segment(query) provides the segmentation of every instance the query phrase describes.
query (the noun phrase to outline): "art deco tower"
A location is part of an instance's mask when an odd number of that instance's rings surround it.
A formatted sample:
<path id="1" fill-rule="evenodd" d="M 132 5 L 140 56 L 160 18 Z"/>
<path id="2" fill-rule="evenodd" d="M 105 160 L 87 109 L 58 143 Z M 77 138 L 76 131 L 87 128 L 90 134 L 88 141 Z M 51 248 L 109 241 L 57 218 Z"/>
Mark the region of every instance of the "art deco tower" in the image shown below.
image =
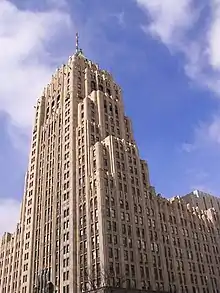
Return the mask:
<path id="1" fill-rule="evenodd" d="M 25 194 L 23 199 L 20 229 L 23 252 L 19 264 L 22 268 L 19 279 L 22 284 L 20 292 L 32 292 L 35 285 L 37 291 L 45 277 L 55 285 L 56 292 L 65 293 L 80 291 L 101 286 L 108 282 L 112 286 L 121 283 L 136 287 L 140 282 L 140 268 L 136 266 L 138 257 L 137 252 L 138 240 L 144 249 L 146 235 L 144 213 L 144 204 L 143 197 L 149 185 L 147 165 L 139 159 L 138 151 L 133 138 L 130 120 L 125 116 L 120 86 L 115 83 L 111 75 L 87 59 L 79 49 L 77 39 L 77 47 L 75 55 L 70 57 L 67 64 L 58 69 L 36 104 L 36 113 L 32 137 L 32 143 L 26 182 Z M 122 261 L 126 255 L 126 263 Z M 135 234 L 138 228 L 139 234 Z"/>
<path id="2" fill-rule="evenodd" d="M 32 293 L 51 292 L 64 293 L 87 292 L 102 287 L 114 287 L 175 292 L 197 292 L 197 288 L 213 290 L 219 286 L 217 276 L 220 269 L 216 264 L 211 270 L 206 260 L 201 261 L 202 268 L 199 275 L 197 271 L 198 258 L 196 249 L 205 241 L 216 249 L 212 259 L 218 255 L 220 262 L 217 227 L 210 230 L 212 224 L 206 216 L 200 218 L 194 215 L 194 210 L 178 198 L 171 202 L 156 195 L 154 189 L 150 186 L 147 163 L 139 158 L 138 149 L 134 140 L 130 120 L 125 116 L 121 90 L 108 72 L 100 69 L 98 65 L 88 60 L 78 46 L 78 36 L 76 52 L 69 60 L 67 64 L 58 69 L 36 104 L 36 113 L 32 137 L 32 143 L 19 224 L 14 234 L 5 234 L 0 244 L 0 293 Z M 200 226 L 213 234 L 197 245 L 198 237 L 194 239 L 195 231 L 199 231 Z M 196 246 L 192 250 L 192 238 Z M 199 291 L 203 292 L 219 292 L 217 291 Z"/>
<path id="3" fill-rule="evenodd" d="M 127 282 L 134 287 L 140 284 L 140 270 L 135 264 L 138 258 L 137 251 L 138 239 L 144 250 L 145 241 L 144 216 L 144 204 L 143 197 L 149 185 L 147 165 L 139 159 L 137 148 L 134 141 L 129 119 L 124 115 L 124 111 L 121 90 L 109 73 L 101 69 L 95 64 L 85 58 L 77 43 L 76 54 L 55 73 L 50 84 L 45 89 L 43 95 L 37 102 L 32 144 L 24 204 L 24 244 L 25 250 L 23 264 L 27 266 L 27 271 L 22 274 L 26 277 L 27 293 L 38 282 L 39 272 L 45 270 L 49 271 L 49 278 L 60 292 L 65 293 L 79 291 L 103 285 L 108 281 L 112 285 L 121 282 Z M 122 262 L 126 253 L 127 263 Z M 135 234 L 138 228 L 139 235 Z"/>

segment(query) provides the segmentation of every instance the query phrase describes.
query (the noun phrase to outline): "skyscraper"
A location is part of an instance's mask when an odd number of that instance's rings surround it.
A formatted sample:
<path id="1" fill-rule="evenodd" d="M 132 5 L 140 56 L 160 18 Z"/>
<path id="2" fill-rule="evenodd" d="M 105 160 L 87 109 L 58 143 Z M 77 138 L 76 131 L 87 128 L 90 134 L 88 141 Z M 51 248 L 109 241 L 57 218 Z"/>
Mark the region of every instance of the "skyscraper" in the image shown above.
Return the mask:
<path id="1" fill-rule="evenodd" d="M 90 291 L 103 287 L 126 288 L 175 292 L 219 292 L 220 285 L 218 277 L 220 273 L 219 265 L 220 261 L 219 214 L 214 208 L 209 212 L 195 209 L 190 203 L 180 198 L 168 200 L 156 194 L 154 188 L 150 186 L 148 167 L 146 162 L 140 159 L 137 146 L 133 136 L 131 121 L 125 116 L 121 89 L 110 74 L 86 58 L 78 46 L 78 35 L 76 53 L 54 74 L 50 83 L 45 88 L 42 95 L 37 101 L 31 149 L 19 224 L 14 234 L 5 233 L 0 245 L 0 293 L 16 293 L 49 292 L 66 293 Z"/>

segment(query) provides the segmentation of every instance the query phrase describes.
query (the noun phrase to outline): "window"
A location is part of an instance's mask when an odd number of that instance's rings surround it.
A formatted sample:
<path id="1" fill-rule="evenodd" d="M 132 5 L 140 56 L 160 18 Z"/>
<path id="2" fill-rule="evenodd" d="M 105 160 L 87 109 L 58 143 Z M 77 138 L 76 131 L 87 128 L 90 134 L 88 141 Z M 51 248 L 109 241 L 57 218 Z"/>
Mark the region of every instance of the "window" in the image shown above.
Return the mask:
<path id="1" fill-rule="evenodd" d="M 111 230 L 111 221 L 107 221 L 107 230 Z"/>
<path id="2" fill-rule="evenodd" d="M 68 220 L 64 222 L 64 229 L 67 229 L 69 226 L 69 220 Z"/>
<path id="3" fill-rule="evenodd" d="M 113 258 L 113 251 L 111 247 L 109 247 L 109 258 Z"/>
<path id="4" fill-rule="evenodd" d="M 69 279 L 69 271 L 65 271 L 64 273 L 63 271 L 63 280 L 65 281 Z"/>
<path id="5" fill-rule="evenodd" d="M 69 209 L 68 207 L 65 211 L 64 209 L 64 217 L 70 216 L 69 215 Z"/>
<path id="6" fill-rule="evenodd" d="M 69 232 L 65 233 L 64 234 L 64 241 L 70 240 L 69 239 Z"/>
<path id="7" fill-rule="evenodd" d="M 116 245 L 118 243 L 117 239 L 117 235 L 113 235 L 113 243 Z"/>
<path id="8" fill-rule="evenodd" d="M 24 275 L 23 278 L 23 283 L 27 282 L 27 275 Z"/>
<path id="9" fill-rule="evenodd" d="M 114 251 L 115 259 L 119 259 L 119 252 L 118 248 L 115 248 Z"/>
<path id="10" fill-rule="evenodd" d="M 107 94 L 110 95 L 111 95 L 111 93 L 110 89 L 107 88 L 106 91 Z"/>
<path id="11" fill-rule="evenodd" d="M 65 254 L 69 252 L 69 245 L 67 245 L 63 247 L 63 253 Z"/>
<path id="12" fill-rule="evenodd" d="M 69 265 L 69 258 L 65 258 L 63 261 L 63 267 L 68 267 Z"/>
<path id="13" fill-rule="evenodd" d="M 96 85 L 95 81 L 91 81 L 91 88 L 92 92 L 94 90 L 96 90 Z"/>
<path id="14" fill-rule="evenodd" d="M 63 287 L 63 293 L 69 293 L 69 285 L 67 285 Z"/>

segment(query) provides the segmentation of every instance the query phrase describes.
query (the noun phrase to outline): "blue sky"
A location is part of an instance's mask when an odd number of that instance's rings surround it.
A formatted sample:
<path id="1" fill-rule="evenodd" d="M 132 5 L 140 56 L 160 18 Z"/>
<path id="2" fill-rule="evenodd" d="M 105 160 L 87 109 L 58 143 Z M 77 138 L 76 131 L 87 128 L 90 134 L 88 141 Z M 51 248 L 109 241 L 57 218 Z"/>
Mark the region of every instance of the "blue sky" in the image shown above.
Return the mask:
<path id="1" fill-rule="evenodd" d="M 189 0 L 116 0 L 107 1 L 99 0 L 61 0 L 18 0 L 14 1 L 2 0 L 0 4 L 0 63 L 1 67 L 0 106 L 0 212 L 9 200 L 18 203 L 22 196 L 25 170 L 27 166 L 34 103 L 56 67 L 65 62 L 74 51 L 75 32 L 80 31 L 80 44 L 88 58 L 98 62 L 102 68 L 109 69 L 123 89 L 126 113 L 131 117 L 136 140 L 142 157 L 148 161 L 152 186 L 165 196 L 183 195 L 196 188 L 218 195 L 220 191 L 218 176 L 220 172 L 220 111 L 219 107 L 220 87 L 220 56 L 219 52 L 220 42 L 220 0 L 203 1 Z"/>

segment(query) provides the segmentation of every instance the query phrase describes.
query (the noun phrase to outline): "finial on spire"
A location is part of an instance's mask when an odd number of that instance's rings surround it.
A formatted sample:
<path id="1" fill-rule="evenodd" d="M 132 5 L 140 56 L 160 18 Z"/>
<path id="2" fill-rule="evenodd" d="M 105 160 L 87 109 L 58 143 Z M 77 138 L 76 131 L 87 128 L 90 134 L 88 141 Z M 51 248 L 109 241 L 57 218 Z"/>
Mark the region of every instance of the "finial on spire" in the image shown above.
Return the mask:
<path id="1" fill-rule="evenodd" d="M 77 31 L 76 36 L 76 53 L 80 52 L 79 51 L 79 35 Z"/>

